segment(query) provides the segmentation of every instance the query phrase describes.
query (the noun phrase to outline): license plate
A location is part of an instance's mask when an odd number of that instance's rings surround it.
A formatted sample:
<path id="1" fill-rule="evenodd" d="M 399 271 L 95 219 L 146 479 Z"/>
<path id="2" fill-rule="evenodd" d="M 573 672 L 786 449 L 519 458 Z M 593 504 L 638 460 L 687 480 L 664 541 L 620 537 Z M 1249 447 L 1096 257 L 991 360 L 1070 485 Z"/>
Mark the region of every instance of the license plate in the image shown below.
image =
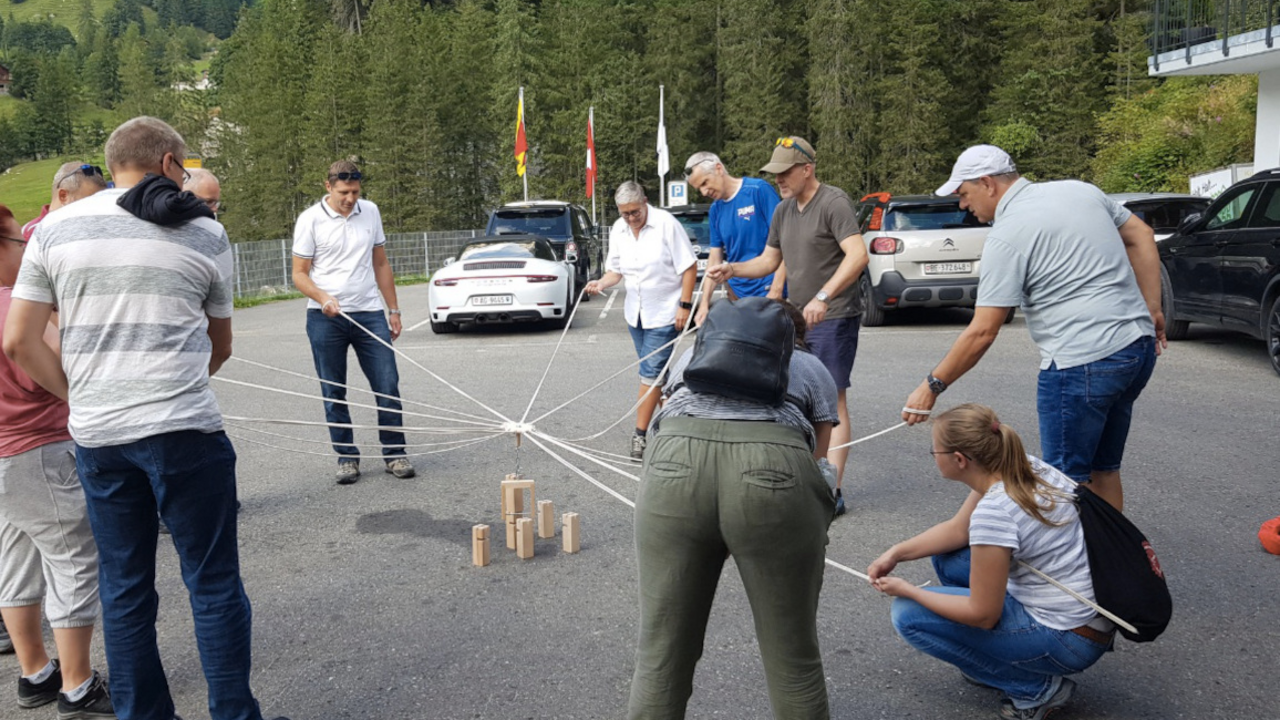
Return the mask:
<path id="1" fill-rule="evenodd" d="M 945 263 L 927 263 L 923 265 L 923 271 L 925 275 L 948 274 L 963 274 L 972 272 L 972 262 L 947 262 Z"/>
<path id="2" fill-rule="evenodd" d="M 476 296 L 471 299 L 471 304 L 478 306 L 505 305 L 513 304 L 513 295 L 489 295 L 487 296 Z"/>
<path id="3" fill-rule="evenodd" d="M 706 270 L 708 263 L 708 259 L 697 259 L 697 272 L 703 272 Z"/>

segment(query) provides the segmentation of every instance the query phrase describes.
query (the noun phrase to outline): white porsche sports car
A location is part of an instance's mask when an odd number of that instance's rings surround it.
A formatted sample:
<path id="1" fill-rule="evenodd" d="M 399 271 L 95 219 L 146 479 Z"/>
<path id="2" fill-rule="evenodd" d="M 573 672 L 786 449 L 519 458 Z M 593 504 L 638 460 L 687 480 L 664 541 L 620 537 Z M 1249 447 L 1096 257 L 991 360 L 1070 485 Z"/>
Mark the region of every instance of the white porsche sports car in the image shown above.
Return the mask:
<path id="1" fill-rule="evenodd" d="M 577 258 L 570 252 L 568 257 L 558 258 L 550 242 L 544 238 L 530 235 L 504 235 L 481 238 L 465 246 L 456 260 L 450 259 L 433 277 L 429 286 L 430 324 L 433 332 L 440 334 L 456 332 L 462 324 L 514 323 L 546 321 L 552 328 L 564 328 L 579 290 L 575 285 L 573 268 Z"/>

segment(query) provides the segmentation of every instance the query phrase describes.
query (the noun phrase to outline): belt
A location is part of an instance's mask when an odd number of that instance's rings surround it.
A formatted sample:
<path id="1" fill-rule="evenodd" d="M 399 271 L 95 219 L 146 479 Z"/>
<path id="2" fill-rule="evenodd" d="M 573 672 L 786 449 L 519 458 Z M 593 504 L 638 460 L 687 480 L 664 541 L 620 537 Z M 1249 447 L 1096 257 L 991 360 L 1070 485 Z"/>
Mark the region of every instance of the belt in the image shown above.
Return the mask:
<path id="1" fill-rule="evenodd" d="M 1114 636 L 1114 631 L 1104 633 L 1087 625 L 1071 629 L 1072 632 L 1098 644 L 1106 645 L 1110 644 Z"/>

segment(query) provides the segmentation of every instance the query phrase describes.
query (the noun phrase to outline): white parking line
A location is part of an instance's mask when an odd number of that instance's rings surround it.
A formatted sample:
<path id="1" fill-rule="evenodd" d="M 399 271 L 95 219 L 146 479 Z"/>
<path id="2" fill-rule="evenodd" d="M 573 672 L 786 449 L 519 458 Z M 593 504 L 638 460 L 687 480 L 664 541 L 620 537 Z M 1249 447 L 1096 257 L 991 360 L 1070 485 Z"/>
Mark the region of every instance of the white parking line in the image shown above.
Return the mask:
<path id="1" fill-rule="evenodd" d="M 618 291 L 614 290 L 610 295 L 606 303 L 599 316 L 601 320 L 605 319 L 608 313 L 612 307 L 617 295 Z"/>
<path id="2" fill-rule="evenodd" d="M 415 324 L 404 330 L 404 332 L 410 332 L 422 326 L 428 324 L 431 320 L 428 318 L 424 320 Z"/>

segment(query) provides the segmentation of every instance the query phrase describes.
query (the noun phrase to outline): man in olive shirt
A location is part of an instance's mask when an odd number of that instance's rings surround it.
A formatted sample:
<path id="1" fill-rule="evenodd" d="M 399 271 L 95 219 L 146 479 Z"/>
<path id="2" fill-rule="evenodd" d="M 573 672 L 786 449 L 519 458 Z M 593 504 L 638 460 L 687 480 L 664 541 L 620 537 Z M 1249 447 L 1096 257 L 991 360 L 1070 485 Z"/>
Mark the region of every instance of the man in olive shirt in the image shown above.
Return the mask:
<path id="1" fill-rule="evenodd" d="M 789 300 L 802 310 L 809 327 L 806 339 L 810 349 L 831 373 L 838 389 L 838 424 L 832 431 L 831 446 L 843 445 L 851 440 L 846 396 L 857 347 L 862 308 L 855 284 L 869 262 L 851 198 L 838 188 L 820 183 L 816 176 L 816 152 L 808 142 L 795 136 L 777 140 L 771 160 L 760 172 L 774 174 L 782 201 L 775 210 L 764 253 L 747 262 L 719 264 L 706 272 L 713 281 L 722 282 L 732 277 L 755 278 L 774 273 L 785 260 Z M 837 470 L 837 516 L 846 510 L 841 488 L 848 447 L 829 451 L 828 458 Z"/>

